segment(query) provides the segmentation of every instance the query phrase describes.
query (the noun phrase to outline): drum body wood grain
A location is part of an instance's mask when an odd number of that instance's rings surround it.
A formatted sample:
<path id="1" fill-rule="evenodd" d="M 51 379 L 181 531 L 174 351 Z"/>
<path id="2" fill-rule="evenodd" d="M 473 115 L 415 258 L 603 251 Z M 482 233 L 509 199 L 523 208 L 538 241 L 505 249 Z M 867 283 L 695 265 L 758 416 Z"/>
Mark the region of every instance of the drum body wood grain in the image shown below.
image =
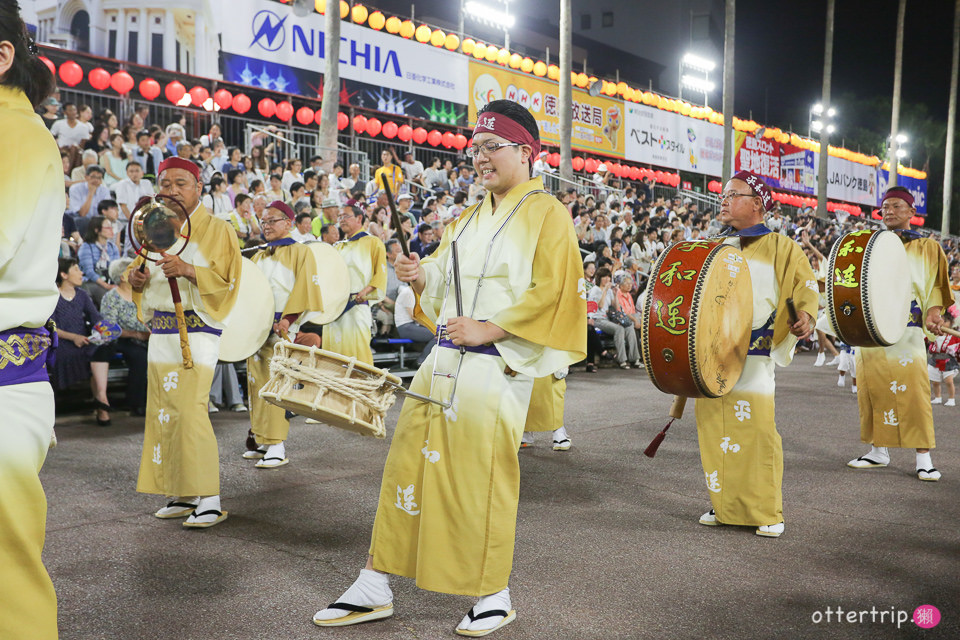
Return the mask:
<path id="1" fill-rule="evenodd" d="M 282 341 L 277 343 L 271 363 L 271 377 L 259 394 L 264 400 L 300 415 L 315 419 L 326 424 L 360 434 L 381 438 L 385 437 L 384 415 L 395 399 L 396 386 L 402 382 L 397 376 L 337 353 Z"/>
<path id="2" fill-rule="evenodd" d="M 835 335 L 848 345 L 870 347 L 889 346 L 900 340 L 907 326 L 910 310 L 910 281 L 908 260 L 901 239 L 891 231 L 860 230 L 843 235 L 832 247 L 828 261 L 827 298 L 826 309 L 830 328 Z"/>
<path id="3" fill-rule="evenodd" d="M 643 305 L 642 346 L 644 361 L 651 380 L 663 392 L 686 397 L 719 397 L 729 392 L 740 378 L 749 346 L 753 311 L 751 279 L 746 260 L 735 247 L 712 241 L 684 241 L 673 245 L 663 252 L 651 271 Z"/>

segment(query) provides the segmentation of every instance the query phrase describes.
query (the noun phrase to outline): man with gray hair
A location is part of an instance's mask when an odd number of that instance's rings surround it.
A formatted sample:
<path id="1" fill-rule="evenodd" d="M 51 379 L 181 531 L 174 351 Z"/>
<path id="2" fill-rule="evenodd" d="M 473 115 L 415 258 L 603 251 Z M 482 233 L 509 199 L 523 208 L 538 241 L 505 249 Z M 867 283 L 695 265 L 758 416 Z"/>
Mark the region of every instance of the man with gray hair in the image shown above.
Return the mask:
<path id="1" fill-rule="evenodd" d="M 394 267 L 394 261 L 401 252 L 400 241 L 394 237 L 385 242 L 386 256 L 387 282 L 384 298 L 376 308 L 375 317 L 380 324 L 379 335 L 385 335 L 389 334 L 394 323 L 394 311 L 400 282 L 396 275 Z"/>
<path id="2" fill-rule="evenodd" d="M 74 219 L 78 230 L 83 236 L 89 223 L 89 218 L 96 214 L 98 205 L 102 200 L 110 198 L 110 191 L 103 183 L 104 169 L 98 165 L 92 164 L 87 167 L 85 180 L 70 187 L 69 194 L 68 212 Z"/>

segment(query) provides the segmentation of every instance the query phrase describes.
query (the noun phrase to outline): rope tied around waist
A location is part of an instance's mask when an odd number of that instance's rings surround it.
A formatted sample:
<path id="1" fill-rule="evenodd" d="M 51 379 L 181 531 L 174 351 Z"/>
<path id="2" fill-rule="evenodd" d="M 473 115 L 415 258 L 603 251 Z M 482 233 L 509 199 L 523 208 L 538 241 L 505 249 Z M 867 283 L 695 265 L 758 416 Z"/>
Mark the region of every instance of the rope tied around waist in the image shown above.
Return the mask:
<path id="1" fill-rule="evenodd" d="M 323 397 L 330 391 L 340 394 L 351 401 L 350 420 L 356 423 L 358 403 L 372 414 L 371 420 L 376 432 L 376 437 L 384 438 L 385 432 L 383 416 L 396 400 L 393 388 L 383 391 L 383 387 L 388 386 L 387 375 L 385 371 L 376 377 L 351 377 L 356 368 L 357 359 L 352 357 L 348 360 L 345 371 L 333 373 L 316 368 L 286 354 L 282 340 L 275 345 L 269 368 L 271 377 L 281 376 L 283 381 L 276 392 L 279 396 L 289 394 L 295 384 L 306 382 L 316 385 L 317 391 L 310 403 L 311 408 L 315 411 L 320 407 Z M 311 356 L 316 355 L 316 350 L 314 346 L 310 350 Z"/>

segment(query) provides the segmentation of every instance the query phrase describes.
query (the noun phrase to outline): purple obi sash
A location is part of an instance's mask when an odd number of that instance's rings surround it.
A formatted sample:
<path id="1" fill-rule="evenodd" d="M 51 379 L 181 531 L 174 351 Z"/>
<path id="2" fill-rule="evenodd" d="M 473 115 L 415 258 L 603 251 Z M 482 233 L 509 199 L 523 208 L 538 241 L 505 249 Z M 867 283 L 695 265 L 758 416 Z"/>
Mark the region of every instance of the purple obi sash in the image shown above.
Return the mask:
<path id="1" fill-rule="evenodd" d="M 156 311 L 151 322 L 151 333 L 156 334 L 178 334 L 176 314 L 173 312 Z M 188 333 L 196 333 L 200 332 L 220 336 L 223 331 L 211 327 L 205 324 L 198 314 L 189 310 L 184 312 L 185 319 Z"/>
<path id="2" fill-rule="evenodd" d="M 52 368 L 54 361 L 54 354 L 57 344 L 57 333 L 45 327 L 35 328 L 25 328 L 21 327 L 0 332 L 0 386 L 49 381 L 48 368 Z"/>
<path id="3" fill-rule="evenodd" d="M 274 323 L 278 323 L 282 317 L 282 312 L 275 312 L 274 317 Z"/>
<path id="4" fill-rule="evenodd" d="M 907 326 L 910 327 L 923 327 L 923 315 L 922 310 L 919 304 L 916 300 L 912 300 L 911 303 L 909 320 Z"/>
<path id="5" fill-rule="evenodd" d="M 463 346 L 462 348 L 467 352 L 495 356 L 499 358 L 500 354 L 495 345 L 490 344 L 475 346 Z M 442 336 L 446 336 L 446 325 L 437 327 L 437 333 L 441 336 L 438 344 L 442 347 L 459 350 L 461 346 L 455 345 L 452 341 L 447 338 Z"/>
<path id="6" fill-rule="evenodd" d="M 775 310 L 768 319 L 764 326 L 760 328 L 752 330 L 750 340 L 747 356 L 770 356 L 772 345 L 772 340 L 774 332 L 773 325 L 776 315 Z"/>

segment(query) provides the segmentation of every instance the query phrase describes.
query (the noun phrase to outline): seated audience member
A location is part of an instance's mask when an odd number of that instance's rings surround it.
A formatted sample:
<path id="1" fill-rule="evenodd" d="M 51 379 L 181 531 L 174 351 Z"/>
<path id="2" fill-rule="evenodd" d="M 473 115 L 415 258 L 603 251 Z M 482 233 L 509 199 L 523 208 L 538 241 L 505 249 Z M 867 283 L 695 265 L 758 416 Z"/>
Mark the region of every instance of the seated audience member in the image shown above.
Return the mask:
<path id="1" fill-rule="evenodd" d="M 626 328 L 621 324 L 610 319 L 610 310 L 619 311 L 616 301 L 616 295 L 612 288 L 612 273 L 607 267 L 602 267 L 597 270 L 595 278 L 597 282 L 588 294 L 588 303 L 592 302 L 596 304 L 596 310 L 589 314 L 595 326 L 608 335 L 612 336 L 617 350 L 617 359 L 619 366 L 623 369 L 629 369 L 632 363 L 637 368 L 641 367 L 636 332 L 631 326 Z"/>
<path id="2" fill-rule="evenodd" d="M 294 228 L 291 231 L 291 237 L 298 242 L 308 242 L 315 241 L 318 239 L 311 232 L 311 227 L 312 219 L 309 212 L 302 212 L 296 215 Z"/>
<path id="3" fill-rule="evenodd" d="M 147 342 L 150 332 L 149 328 L 138 319 L 136 305 L 132 300 L 133 290 L 126 276 L 126 271 L 132 262 L 131 258 L 121 258 L 110 263 L 109 272 L 112 281 L 118 283 L 116 288 L 106 293 L 101 303 L 101 314 L 104 320 L 121 326 L 121 334 L 115 345 L 115 349 L 121 353 L 128 369 L 126 391 L 127 406 L 133 416 L 144 416 L 146 407 L 147 379 Z"/>
<path id="4" fill-rule="evenodd" d="M 78 382 L 89 380 L 92 393 L 96 406 L 96 418 L 99 425 L 107 427 L 110 423 L 110 407 L 106 392 L 109 361 L 113 353 L 112 345 L 95 345 L 89 339 L 94 325 L 103 319 L 90 297 L 81 287 L 83 280 L 83 273 L 75 260 L 60 258 L 56 280 L 60 295 L 52 317 L 56 324 L 59 343 L 51 378 L 54 389 L 63 390 Z"/>
<path id="5" fill-rule="evenodd" d="M 82 288 L 93 300 L 94 305 L 98 308 L 105 293 L 116 286 L 110 282 L 108 272 L 109 264 L 120 257 L 120 252 L 114 240 L 114 228 L 108 219 L 102 216 L 94 216 L 91 220 L 84 238 L 84 244 L 78 249 L 78 259 L 80 268 L 82 272 Z"/>
<path id="6" fill-rule="evenodd" d="M 435 345 L 435 335 L 430 329 L 418 323 L 413 316 L 413 310 L 415 302 L 415 298 L 412 288 L 405 283 L 401 283 L 398 290 L 394 312 L 394 317 L 398 334 L 401 338 L 413 340 L 414 344 L 424 344 L 416 362 L 417 367 L 423 364 Z"/>

